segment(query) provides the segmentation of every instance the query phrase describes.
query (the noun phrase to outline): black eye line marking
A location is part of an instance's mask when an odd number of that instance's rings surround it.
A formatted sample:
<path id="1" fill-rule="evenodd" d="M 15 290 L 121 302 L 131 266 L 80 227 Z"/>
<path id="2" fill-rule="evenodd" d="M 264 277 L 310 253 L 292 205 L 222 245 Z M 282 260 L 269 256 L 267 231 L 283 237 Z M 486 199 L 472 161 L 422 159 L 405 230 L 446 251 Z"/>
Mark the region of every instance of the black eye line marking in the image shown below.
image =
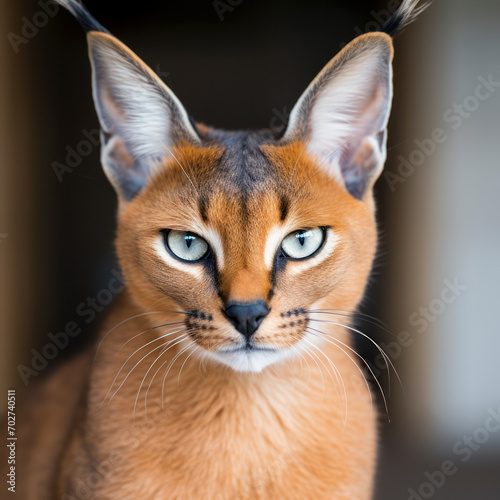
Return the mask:
<path id="1" fill-rule="evenodd" d="M 205 255 L 202 259 L 195 261 L 187 261 L 175 255 L 169 247 L 167 237 L 171 229 L 164 229 L 159 232 L 163 234 L 164 244 L 167 251 L 172 257 L 181 262 L 188 264 L 202 265 L 205 269 L 206 274 L 210 277 L 215 290 L 219 298 L 224 301 L 223 295 L 221 289 L 221 284 L 219 272 L 217 265 L 217 260 L 212 248 L 208 244 L 208 249 Z"/>
<path id="2" fill-rule="evenodd" d="M 163 236 L 166 249 L 173 257 L 182 262 L 189 264 L 203 264 L 207 273 L 212 279 L 212 283 L 219 298 L 224 302 L 224 298 L 221 289 L 221 283 L 215 257 L 209 245 L 207 252 L 203 258 L 197 261 L 186 261 L 176 256 L 170 249 L 167 242 L 167 236 L 171 229 L 164 229 L 160 231 Z M 268 294 L 267 301 L 269 302 L 275 294 L 277 283 L 277 275 L 286 268 L 288 260 L 297 261 L 305 260 L 313 257 L 323 249 L 327 239 L 327 230 L 331 226 L 320 226 L 324 233 L 323 240 L 320 246 L 314 253 L 307 257 L 299 259 L 294 259 L 289 257 L 284 254 L 281 244 L 278 248 L 275 257 L 272 270 L 270 272 L 270 278 L 271 286 Z M 313 228 L 305 228 L 305 230 Z"/>
<path id="3" fill-rule="evenodd" d="M 169 229 L 163 229 L 159 231 L 163 237 L 164 245 L 169 254 L 177 260 L 184 263 L 189 264 L 202 264 L 206 261 L 213 260 L 213 252 L 210 246 L 206 240 L 197 234 L 190 231 L 185 231 L 188 235 L 192 235 L 200 238 L 207 243 L 207 250 L 203 257 L 197 260 L 190 261 L 183 259 L 175 254 L 170 248 L 168 241 L 168 234 L 173 230 Z M 189 249 L 191 245 L 191 240 L 188 241 L 190 242 L 186 244 Z"/>
<path id="4" fill-rule="evenodd" d="M 318 226 L 323 232 L 323 238 L 321 243 L 319 247 L 311 254 L 305 257 L 299 258 L 294 258 L 286 255 L 281 244 L 279 248 L 278 247 L 277 256 L 278 258 L 282 258 L 286 260 L 295 261 L 302 261 L 310 259 L 316 256 L 323 248 L 325 244 L 327 239 L 329 226 Z M 316 228 L 303 228 L 305 229 L 300 229 L 289 234 L 299 231 L 305 231 L 310 230 Z M 289 235 L 285 236 L 288 237 Z"/>
<path id="5" fill-rule="evenodd" d="M 283 252 L 282 245 L 279 246 L 276 252 L 274 260 L 273 267 L 270 272 L 270 280 L 272 285 L 268 296 L 268 300 L 269 302 L 275 293 L 275 289 L 277 285 L 277 276 L 279 272 L 283 271 L 286 267 L 288 261 L 299 261 L 306 260 L 312 258 L 318 254 L 323 248 L 325 244 L 327 239 L 328 229 L 330 229 L 330 226 L 320 226 L 324 233 L 323 240 L 321 244 L 315 252 L 309 256 L 299 259 L 294 259 L 289 257 Z M 311 229 L 310 227 L 305 229 Z"/>

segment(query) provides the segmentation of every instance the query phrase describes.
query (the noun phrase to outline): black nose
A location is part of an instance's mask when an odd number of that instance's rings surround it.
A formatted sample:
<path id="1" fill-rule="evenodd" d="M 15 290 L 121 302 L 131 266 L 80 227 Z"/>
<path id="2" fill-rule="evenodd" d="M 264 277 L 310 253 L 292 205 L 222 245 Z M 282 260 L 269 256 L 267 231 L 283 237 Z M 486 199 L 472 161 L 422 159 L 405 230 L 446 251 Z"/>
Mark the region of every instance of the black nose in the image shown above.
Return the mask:
<path id="1" fill-rule="evenodd" d="M 249 340 L 256 331 L 269 312 L 269 310 L 264 300 L 251 303 L 229 303 L 224 312 L 235 328 L 237 330 Z"/>

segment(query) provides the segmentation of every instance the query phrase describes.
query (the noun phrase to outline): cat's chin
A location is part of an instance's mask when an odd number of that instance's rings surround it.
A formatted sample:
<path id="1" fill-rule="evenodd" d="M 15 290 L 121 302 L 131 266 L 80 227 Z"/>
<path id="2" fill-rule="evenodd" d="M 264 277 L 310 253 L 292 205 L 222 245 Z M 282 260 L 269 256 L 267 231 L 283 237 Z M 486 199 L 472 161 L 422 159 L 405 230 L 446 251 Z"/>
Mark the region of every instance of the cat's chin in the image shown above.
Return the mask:
<path id="1" fill-rule="evenodd" d="M 291 355 L 290 350 L 266 349 L 236 349 L 238 350 L 211 352 L 207 353 L 208 357 L 212 360 L 227 366 L 237 372 L 248 373 L 259 373 L 269 366 L 280 362 L 286 359 Z"/>

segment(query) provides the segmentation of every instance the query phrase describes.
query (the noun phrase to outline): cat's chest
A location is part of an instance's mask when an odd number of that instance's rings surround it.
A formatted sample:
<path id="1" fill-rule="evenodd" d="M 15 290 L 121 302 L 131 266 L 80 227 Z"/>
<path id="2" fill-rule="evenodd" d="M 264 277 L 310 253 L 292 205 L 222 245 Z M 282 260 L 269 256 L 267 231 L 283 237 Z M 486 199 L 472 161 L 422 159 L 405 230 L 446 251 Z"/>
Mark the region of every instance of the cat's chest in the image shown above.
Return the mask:
<path id="1" fill-rule="evenodd" d="M 309 467 L 325 450 L 319 451 L 320 440 L 311 439 L 309 443 L 304 438 L 304 433 L 294 433 L 284 430 L 279 423 L 262 418 L 247 426 L 242 415 L 243 424 L 229 424 L 220 416 L 220 422 L 215 421 L 195 424 L 193 429 L 190 424 L 179 422 L 151 422 L 149 426 L 137 429 L 126 436 L 114 452 L 107 455 L 113 460 L 112 471 L 103 481 L 97 491 L 97 498 L 198 499 L 202 498 L 226 500 L 268 498 L 307 498 L 306 492 L 297 489 L 287 490 L 294 482 L 313 481 Z"/>
<path id="2" fill-rule="evenodd" d="M 125 384 L 110 405 L 90 415 L 87 425 L 87 438 L 93 445 L 95 462 L 109 471 L 96 488 L 96 498 L 206 499 L 311 498 L 332 498 L 331 491 L 338 482 L 342 467 L 370 442 L 373 432 L 368 397 L 350 397 L 348 420 L 344 428 L 344 408 L 334 387 L 312 369 L 295 378 L 260 376 L 249 377 L 248 381 L 213 377 L 199 378 L 188 370 L 183 375 L 184 385 L 177 386 L 178 375 L 167 380 L 162 400 L 161 385 L 151 387 L 147 402 L 141 395 L 136 406 L 137 384 Z M 372 448 L 356 459 L 372 461 Z"/>
<path id="3" fill-rule="evenodd" d="M 242 415 L 240 424 L 230 424 L 222 418 L 192 427 L 186 423 L 167 421 L 152 421 L 149 426 L 122 436 L 113 453 L 105 446 L 110 462 L 108 468 L 105 460 L 101 465 L 101 470 L 108 471 L 95 491 L 95 498 L 112 500 L 137 499 L 193 500 L 198 499 L 231 500 L 280 498 L 285 499 L 333 499 L 362 498 L 352 493 L 346 496 L 340 495 L 346 481 L 352 482 L 358 470 L 372 467 L 375 449 L 368 443 L 373 442 L 373 421 L 353 432 L 347 425 L 347 432 L 343 432 L 328 415 L 325 407 L 325 413 L 307 427 L 286 430 L 282 424 L 266 415 L 252 424 Z"/>
<path id="4" fill-rule="evenodd" d="M 329 434 L 335 425 L 332 408 L 318 421 L 319 414 L 314 408 L 305 406 L 302 394 L 291 387 L 275 387 L 265 391 L 255 390 L 238 391 L 228 386 L 223 394 L 218 390 L 204 398 L 185 398 L 182 392 L 172 392 L 170 397 L 166 397 L 164 407 L 152 405 L 148 407 L 148 419 L 142 411 L 136 411 L 136 421 L 131 425 L 119 425 L 121 431 L 112 437 L 106 434 L 107 425 L 100 423 L 93 428 L 101 429 L 92 441 L 100 443 L 98 454 L 101 463 L 107 459 L 113 471 L 104 479 L 99 487 L 102 498 L 108 498 L 107 492 L 120 493 L 122 498 L 212 498 L 217 499 L 270 498 L 269 493 L 303 477 L 310 476 L 309 464 L 314 463 L 327 453 L 331 445 Z M 118 415 L 118 405 L 115 414 L 111 410 L 106 419 L 119 420 L 125 415 Z"/>

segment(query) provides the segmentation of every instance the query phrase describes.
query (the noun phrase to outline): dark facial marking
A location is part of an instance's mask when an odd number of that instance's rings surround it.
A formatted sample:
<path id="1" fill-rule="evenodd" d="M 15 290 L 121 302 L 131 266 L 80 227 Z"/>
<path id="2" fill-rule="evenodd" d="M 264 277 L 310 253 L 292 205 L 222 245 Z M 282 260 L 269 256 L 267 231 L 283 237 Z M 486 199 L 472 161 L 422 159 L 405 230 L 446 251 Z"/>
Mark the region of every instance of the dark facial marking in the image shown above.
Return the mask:
<path id="1" fill-rule="evenodd" d="M 208 210 L 209 200 L 203 196 L 198 199 L 198 206 L 200 214 L 201 219 L 205 222 L 209 221 L 208 220 Z"/>
<path id="2" fill-rule="evenodd" d="M 297 309 L 291 310 L 284 312 L 282 312 L 280 316 L 282 317 L 286 317 L 297 316 L 304 314 L 305 315 L 307 311 L 306 310 L 305 308 L 299 308 Z"/>
<path id="3" fill-rule="evenodd" d="M 306 309 L 302 308 L 291 310 L 281 313 L 280 316 L 285 319 L 284 323 L 280 324 L 279 327 L 280 329 L 291 328 L 298 326 L 307 325 L 309 319 L 307 315 Z M 288 323 L 286 322 L 286 318 L 291 318 L 291 321 Z"/>
<path id="4" fill-rule="evenodd" d="M 212 330 L 215 328 L 209 324 L 213 320 L 213 316 L 207 313 L 195 310 L 193 311 L 189 311 L 187 317 L 186 315 L 185 322 L 186 326 L 190 329 Z"/>
<path id="5" fill-rule="evenodd" d="M 274 142 L 274 138 L 271 133 L 264 131 L 253 132 L 246 131 L 232 132 L 213 130 L 205 137 L 206 142 L 224 148 L 224 152 L 217 167 L 216 176 L 211 179 L 212 183 L 210 189 L 221 187 L 229 194 L 246 197 L 248 201 L 254 193 L 263 191 L 267 192 L 277 184 L 277 173 L 274 167 L 261 150 L 262 145 Z"/>
<path id="6" fill-rule="evenodd" d="M 289 200 L 283 195 L 280 199 L 280 220 L 283 221 L 285 220 L 288 214 L 289 210 Z"/>

